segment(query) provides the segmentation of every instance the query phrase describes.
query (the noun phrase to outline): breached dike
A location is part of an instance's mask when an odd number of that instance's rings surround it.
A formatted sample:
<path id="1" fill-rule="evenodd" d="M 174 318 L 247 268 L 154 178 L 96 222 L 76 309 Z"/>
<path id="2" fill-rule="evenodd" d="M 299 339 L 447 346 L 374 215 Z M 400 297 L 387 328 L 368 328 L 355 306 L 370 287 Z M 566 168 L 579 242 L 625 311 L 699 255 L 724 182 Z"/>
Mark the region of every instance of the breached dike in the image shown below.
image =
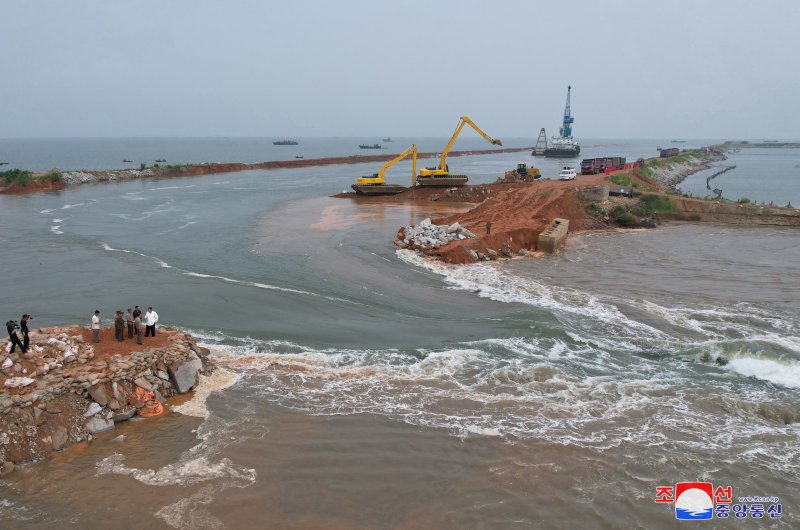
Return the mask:
<path id="1" fill-rule="evenodd" d="M 18 464 L 41 459 L 52 453 L 82 442 L 91 442 L 95 435 L 114 428 L 115 424 L 139 416 L 146 417 L 161 414 L 168 397 L 194 390 L 201 381 L 201 374 L 211 375 L 215 368 L 209 358 L 209 350 L 198 345 L 192 335 L 165 327 L 161 327 L 159 346 L 147 347 L 130 344 L 132 349 L 141 349 L 130 353 L 110 355 L 106 352 L 97 353 L 94 345 L 84 339 L 82 327 L 74 326 L 44 328 L 31 333 L 31 343 L 27 353 L 9 353 L 8 340 L 0 344 L 0 475 L 7 474 Z"/>

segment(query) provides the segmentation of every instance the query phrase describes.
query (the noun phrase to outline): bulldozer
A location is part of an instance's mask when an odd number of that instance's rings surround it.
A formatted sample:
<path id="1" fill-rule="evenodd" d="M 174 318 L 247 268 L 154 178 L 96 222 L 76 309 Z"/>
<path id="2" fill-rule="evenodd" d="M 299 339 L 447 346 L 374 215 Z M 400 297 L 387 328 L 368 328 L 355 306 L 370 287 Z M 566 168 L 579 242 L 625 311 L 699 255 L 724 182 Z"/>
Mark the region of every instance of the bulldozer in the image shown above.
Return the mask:
<path id="1" fill-rule="evenodd" d="M 516 169 L 507 171 L 503 177 L 499 177 L 496 182 L 501 183 L 533 182 L 541 177 L 541 173 L 538 167 L 530 167 L 523 163 L 519 163 Z"/>

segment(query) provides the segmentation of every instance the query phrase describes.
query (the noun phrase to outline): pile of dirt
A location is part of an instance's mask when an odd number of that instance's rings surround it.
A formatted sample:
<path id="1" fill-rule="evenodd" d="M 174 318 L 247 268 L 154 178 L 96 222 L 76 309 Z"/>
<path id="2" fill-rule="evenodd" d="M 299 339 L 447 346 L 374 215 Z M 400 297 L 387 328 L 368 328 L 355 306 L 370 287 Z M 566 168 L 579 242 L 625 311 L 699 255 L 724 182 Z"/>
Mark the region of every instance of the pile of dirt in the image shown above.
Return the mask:
<path id="1" fill-rule="evenodd" d="M 458 223 L 475 233 L 476 237 L 461 241 L 454 241 L 429 253 L 449 263 L 468 263 L 475 260 L 471 251 L 487 255 L 517 255 L 520 250 L 535 251 L 539 233 L 556 217 L 570 220 L 570 230 L 584 230 L 586 217 L 584 204 L 577 198 L 575 191 L 578 187 L 595 185 L 604 181 L 604 175 L 583 177 L 577 186 L 575 182 L 539 181 L 533 183 L 493 184 L 483 186 L 487 192 L 487 198 L 467 212 L 432 220 L 437 224 L 447 224 Z M 487 233 L 487 222 L 491 222 L 491 230 Z"/>

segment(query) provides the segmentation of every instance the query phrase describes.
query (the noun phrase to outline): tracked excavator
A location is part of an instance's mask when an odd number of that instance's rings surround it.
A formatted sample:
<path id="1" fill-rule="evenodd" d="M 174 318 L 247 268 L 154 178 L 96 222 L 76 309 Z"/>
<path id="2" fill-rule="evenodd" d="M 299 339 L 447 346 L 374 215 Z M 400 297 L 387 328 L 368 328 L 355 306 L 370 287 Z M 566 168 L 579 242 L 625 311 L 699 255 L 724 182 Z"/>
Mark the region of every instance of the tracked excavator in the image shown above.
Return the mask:
<path id="1" fill-rule="evenodd" d="M 355 191 L 360 194 L 367 195 L 390 195 L 400 193 L 408 188 L 400 185 L 386 183 L 384 177 L 387 170 L 394 165 L 410 155 L 412 156 L 412 187 L 416 178 L 417 147 L 415 144 L 382 166 L 379 172 L 372 175 L 359 177 L 351 187 Z"/>
<path id="2" fill-rule="evenodd" d="M 440 155 L 440 162 L 438 167 L 427 168 L 421 169 L 419 175 L 416 180 L 416 185 L 421 186 L 446 187 L 464 185 L 468 180 L 467 175 L 454 175 L 450 174 L 446 159 L 457 138 L 465 125 L 469 125 L 485 139 L 494 145 L 498 145 L 502 146 L 502 142 L 498 139 L 494 139 L 490 137 L 485 133 L 471 120 L 466 116 L 462 116 L 450 140 Z"/>

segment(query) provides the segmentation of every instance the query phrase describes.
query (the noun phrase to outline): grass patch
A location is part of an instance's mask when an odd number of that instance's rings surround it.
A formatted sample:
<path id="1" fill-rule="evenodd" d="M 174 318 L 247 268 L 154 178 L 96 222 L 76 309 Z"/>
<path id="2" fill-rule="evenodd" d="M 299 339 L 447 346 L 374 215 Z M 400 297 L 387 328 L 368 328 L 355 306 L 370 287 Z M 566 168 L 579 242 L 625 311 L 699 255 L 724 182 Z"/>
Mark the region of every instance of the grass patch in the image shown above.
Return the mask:
<path id="1" fill-rule="evenodd" d="M 53 183 L 62 183 L 64 179 L 63 178 L 63 174 L 60 172 L 51 172 L 47 174 L 43 176 L 43 178 L 48 180 Z"/>
<path id="2" fill-rule="evenodd" d="M 609 177 L 612 182 L 617 185 L 622 186 L 631 186 L 631 180 L 628 175 L 620 174 L 614 174 Z"/>
<path id="3" fill-rule="evenodd" d="M 12 169 L 4 172 L 0 172 L 0 176 L 4 181 L 6 185 L 19 184 L 27 184 L 33 181 L 32 173 L 29 171 L 17 169 Z"/>
<path id="4" fill-rule="evenodd" d="M 641 197 L 636 205 L 637 208 L 644 212 L 649 214 L 663 212 L 673 212 L 677 210 L 673 203 L 666 197 L 652 194 L 648 194 Z"/>
<path id="5" fill-rule="evenodd" d="M 750 199 L 746 197 L 741 197 L 743 198 L 740 198 L 736 201 L 740 204 L 747 204 L 751 202 L 751 200 Z"/>

